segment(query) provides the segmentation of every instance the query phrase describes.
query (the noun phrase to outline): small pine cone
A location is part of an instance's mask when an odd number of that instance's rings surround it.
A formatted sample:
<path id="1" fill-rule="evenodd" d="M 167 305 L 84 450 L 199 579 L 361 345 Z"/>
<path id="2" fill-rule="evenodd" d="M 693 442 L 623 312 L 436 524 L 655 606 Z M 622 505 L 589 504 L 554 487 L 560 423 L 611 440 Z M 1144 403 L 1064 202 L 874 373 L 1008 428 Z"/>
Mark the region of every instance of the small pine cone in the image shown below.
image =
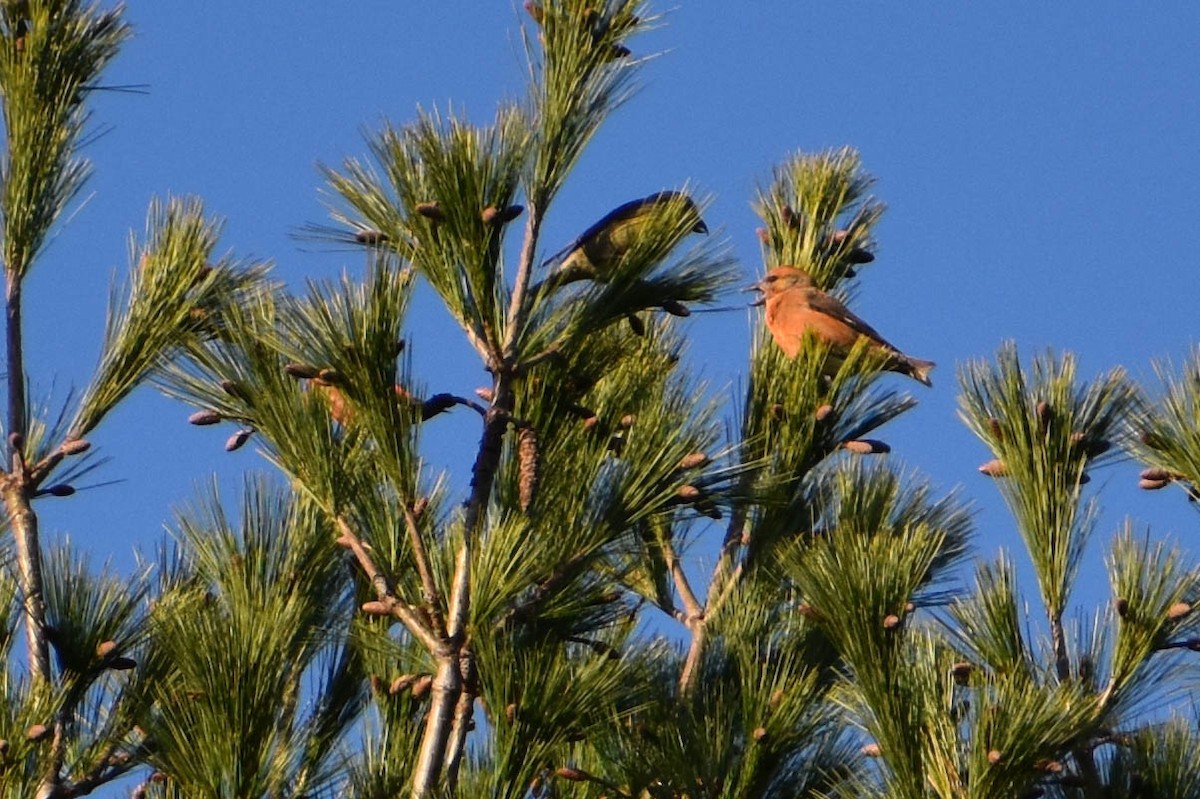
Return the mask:
<path id="1" fill-rule="evenodd" d="M 193 288 L 202 283 L 213 271 L 213 267 L 209 265 L 202 265 L 197 272 L 191 283 L 190 287 Z"/>
<path id="2" fill-rule="evenodd" d="M 785 225 L 794 228 L 798 228 L 802 225 L 803 219 L 802 215 L 797 213 L 788 205 L 784 205 L 781 210 L 781 218 Z"/>
<path id="3" fill-rule="evenodd" d="M 1158 490 L 1167 486 L 1172 482 L 1169 480 L 1156 480 L 1143 478 L 1138 481 L 1138 487 L 1143 490 Z"/>
<path id="4" fill-rule="evenodd" d="M 59 451 L 65 456 L 69 456 L 82 453 L 90 449 L 91 443 L 84 439 L 74 438 L 65 440 L 59 447 Z"/>
<path id="5" fill-rule="evenodd" d="M 992 765 L 996 765 L 1000 763 L 1002 759 L 1002 753 L 998 750 L 990 750 L 987 754 L 987 760 Z"/>
<path id="6" fill-rule="evenodd" d="M 483 210 L 481 216 L 485 224 L 494 224 L 501 225 L 510 223 L 518 217 L 524 211 L 524 207 L 520 205 L 510 205 L 503 209 L 498 209 L 493 206 L 489 206 Z"/>
<path id="7" fill-rule="evenodd" d="M 694 452 L 683 457 L 678 466 L 679 469 L 686 470 L 701 468 L 709 464 L 710 460 L 706 453 L 700 452 Z"/>
<path id="8" fill-rule="evenodd" d="M 1192 612 L 1192 606 L 1185 602 L 1179 602 L 1174 604 L 1168 609 L 1166 614 L 1169 621 L 1178 621 Z"/>
<path id="9" fill-rule="evenodd" d="M 632 414 L 625 414 L 619 419 L 618 426 L 622 429 L 628 429 L 632 427 L 636 420 L 636 415 Z"/>
<path id="10" fill-rule="evenodd" d="M 396 677 L 389 685 L 387 690 L 388 694 L 394 696 L 399 694 L 405 690 L 410 688 L 414 682 L 418 679 L 418 675 L 412 674 L 404 674 Z"/>
<path id="11" fill-rule="evenodd" d="M 957 685 L 966 685 L 968 681 L 973 668 L 972 664 L 968 662 L 955 662 L 951 668 L 951 674 Z"/>
<path id="12" fill-rule="evenodd" d="M 225 444 L 225 451 L 230 452 L 238 450 L 248 441 L 255 431 L 247 428 L 239 430 L 229 437 Z"/>
<path id="13" fill-rule="evenodd" d="M 985 475 L 993 478 L 1006 476 L 1008 472 L 1007 466 L 1000 459 L 994 459 L 978 467 L 979 472 Z"/>
<path id="14" fill-rule="evenodd" d="M 1129 609 L 1129 604 L 1127 599 L 1123 597 L 1119 597 L 1114 600 L 1114 605 L 1119 617 L 1124 618 L 1127 616 Z"/>
<path id="15" fill-rule="evenodd" d="M 1035 763 L 1035 768 L 1050 774 L 1058 774 L 1062 772 L 1064 768 L 1063 764 L 1059 761 L 1046 759 L 1048 760 L 1040 760 Z"/>
<path id="16" fill-rule="evenodd" d="M 418 214 L 433 222 L 440 222 L 445 220 L 445 213 L 436 201 L 417 203 L 414 209 Z"/>
<path id="17" fill-rule="evenodd" d="M 285 373 L 294 378 L 299 379 L 312 379 L 318 377 L 320 370 L 313 366 L 300 363 L 289 363 L 284 366 Z"/>
<path id="18" fill-rule="evenodd" d="M 569 781 L 578 782 L 586 781 L 590 779 L 590 775 L 586 772 L 582 770 L 567 766 L 559 767 L 555 772 L 555 776 Z"/>
<path id="19" fill-rule="evenodd" d="M 1052 421 L 1053 415 L 1053 411 L 1049 403 L 1045 401 L 1039 401 L 1035 407 L 1038 423 L 1040 433 L 1045 433 Z"/>
<path id="20" fill-rule="evenodd" d="M 474 390 L 474 394 L 484 401 L 490 403 L 494 400 L 494 392 L 492 388 L 488 387 L 479 387 Z"/>
<path id="21" fill-rule="evenodd" d="M 249 393 L 245 387 L 240 383 L 236 381 L 227 379 L 220 381 L 219 385 L 224 392 L 232 397 L 245 401 L 249 399 Z"/>
<path id="22" fill-rule="evenodd" d="M 852 453 L 861 455 L 874 454 L 885 454 L 890 452 L 890 446 L 881 441 L 868 439 L 846 441 L 841 444 L 842 448 Z"/>
<path id="23" fill-rule="evenodd" d="M 1175 474 L 1169 470 L 1159 467 L 1150 467 L 1143 470 L 1139 475 L 1142 480 L 1147 481 L 1163 482 L 1165 483 L 1177 478 Z"/>
<path id="24" fill-rule="evenodd" d="M 362 229 L 355 232 L 354 237 L 357 243 L 370 246 L 374 246 L 386 243 L 389 239 L 386 233 L 378 230 L 370 229 Z"/>
<path id="25" fill-rule="evenodd" d="M 661 303 L 660 307 L 669 314 L 678 317 L 685 318 L 691 316 L 691 311 L 680 302 L 673 300 L 668 300 Z"/>
<path id="26" fill-rule="evenodd" d="M 765 728 L 760 726 L 754 729 L 752 733 L 753 740 L 760 742 L 767 737 L 767 732 Z"/>
<path id="27" fill-rule="evenodd" d="M 47 725 L 39 724 L 34 724 L 27 728 L 26 733 L 27 740 L 35 742 L 42 740 L 48 736 L 50 730 Z"/>
<path id="28" fill-rule="evenodd" d="M 842 245 L 849 236 L 849 231 L 844 229 L 838 229 L 826 234 L 823 238 L 822 244 L 824 248 L 831 249 Z"/>
<path id="29" fill-rule="evenodd" d="M 999 419 L 992 417 L 987 420 L 993 439 L 996 443 L 1003 443 L 1004 439 L 1003 431 Z"/>
<path id="30" fill-rule="evenodd" d="M 703 491 L 699 488 L 693 485 L 682 485 L 676 492 L 676 496 L 678 500 L 685 503 L 689 503 L 697 501 L 705 496 Z"/>
<path id="31" fill-rule="evenodd" d="M 802 616 L 811 620 L 818 620 L 823 617 L 819 611 L 807 602 L 802 602 L 797 608 L 797 612 Z"/>
<path id="32" fill-rule="evenodd" d="M 505 707 L 504 714 L 506 719 L 510 724 L 514 722 L 517 716 L 518 706 L 514 703 L 510 703 Z"/>
<path id="33" fill-rule="evenodd" d="M 525 427 L 520 430 L 518 438 L 518 453 L 519 503 L 522 511 L 527 512 L 534 501 L 539 481 L 540 461 L 537 436 L 532 427 Z"/>
<path id="34" fill-rule="evenodd" d="M 429 498 L 424 496 L 417 498 L 412 505 L 412 513 L 416 519 L 420 519 L 428 508 L 429 504 Z"/>
<path id="35" fill-rule="evenodd" d="M 433 679 L 431 675 L 425 674 L 418 677 L 413 682 L 411 686 L 411 696 L 415 699 L 420 699 L 428 692 L 432 685 Z"/>
<path id="36" fill-rule="evenodd" d="M 112 640 L 107 640 L 97 645 L 96 650 L 95 650 L 98 657 L 103 658 L 107 657 L 115 652 L 117 648 L 117 643 Z"/>
<path id="37" fill-rule="evenodd" d="M 824 404 L 816 409 L 815 414 L 816 421 L 821 422 L 836 419 L 836 415 L 835 408 L 829 404 Z"/>
<path id="38" fill-rule="evenodd" d="M 787 416 L 786 409 L 782 403 L 775 403 L 768 407 L 768 411 L 772 417 L 777 420 L 784 420 Z"/>
<path id="39" fill-rule="evenodd" d="M 884 618 L 883 623 L 884 628 L 888 630 L 893 630 L 900 626 L 901 622 L 901 618 L 895 614 L 889 614 Z"/>
<path id="40" fill-rule="evenodd" d="M 582 425 L 585 430 L 591 430 L 597 427 L 599 421 L 598 416 L 593 413 L 590 415 L 583 418 Z"/>
<path id="41" fill-rule="evenodd" d="M 864 757 L 876 758 L 882 755 L 881 749 L 879 745 L 875 743 L 870 743 L 861 747 L 860 752 Z"/>
<path id="42" fill-rule="evenodd" d="M 785 697 L 785 691 L 781 688 L 773 692 L 769 700 L 769 706 L 773 709 L 777 708 L 782 702 Z"/>
<path id="43" fill-rule="evenodd" d="M 191 414 L 188 418 L 189 425 L 204 426 L 219 424 L 222 420 L 222 416 L 217 412 L 210 410 L 202 410 Z"/>
<path id="44" fill-rule="evenodd" d="M 344 383 L 343 376 L 336 369 L 330 368 L 321 368 L 314 379 L 318 384 L 330 386 L 335 385 L 340 385 Z"/>
<path id="45" fill-rule="evenodd" d="M 0 739 L 0 756 L 6 754 L 9 748 L 9 742 L 5 739 Z"/>

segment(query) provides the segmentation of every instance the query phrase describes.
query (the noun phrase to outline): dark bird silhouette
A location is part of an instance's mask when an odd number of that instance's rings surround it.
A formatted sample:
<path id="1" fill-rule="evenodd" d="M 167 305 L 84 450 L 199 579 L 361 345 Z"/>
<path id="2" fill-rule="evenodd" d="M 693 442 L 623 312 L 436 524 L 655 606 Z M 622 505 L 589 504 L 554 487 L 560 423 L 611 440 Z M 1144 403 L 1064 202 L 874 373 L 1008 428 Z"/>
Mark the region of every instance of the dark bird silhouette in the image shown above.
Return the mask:
<path id="1" fill-rule="evenodd" d="M 647 225 L 665 205 L 677 204 L 686 221 L 690 222 L 689 231 L 707 234 L 708 229 L 692 199 L 684 193 L 676 191 L 663 191 L 619 205 L 588 228 L 565 249 L 558 271 L 557 284 L 580 279 L 607 280 L 616 264 L 632 249 L 645 234 Z"/>

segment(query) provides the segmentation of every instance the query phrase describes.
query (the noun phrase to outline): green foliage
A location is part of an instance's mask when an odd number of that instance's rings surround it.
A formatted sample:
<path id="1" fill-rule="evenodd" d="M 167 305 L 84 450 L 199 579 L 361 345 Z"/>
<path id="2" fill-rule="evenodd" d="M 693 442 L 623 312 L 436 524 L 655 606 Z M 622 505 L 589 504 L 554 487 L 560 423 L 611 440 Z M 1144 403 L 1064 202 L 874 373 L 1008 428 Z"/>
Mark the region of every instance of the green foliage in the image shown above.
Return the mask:
<path id="1" fill-rule="evenodd" d="M 819 288 L 829 291 L 840 281 L 853 278 L 858 267 L 873 260 L 874 241 L 870 232 L 885 210 L 883 204 L 866 193 L 875 180 L 862 170 L 860 155 L 852 148 L 845 147 L 816 154 L 797 153 L 775 169 L 772 183 L 759 189 L 755 210 L 767 225 L 763 232 L 764 265 L 767 270 L 782 265 L 796 266 L 808 273 Z"/>
<path id="2" fill-rule="evenodd" d="M 1200 348 L 1193 347 L 1190 357 L 1177 371 L 1170 363 L 1157 363 L 1155 368 L 1162 385 L 1162 395 L 1154 402 L 1144 402 L 1131 424 L 1133 435 L 1126 440 L 1131 452 L 1151 468 L 1143 474 L 1143 487 L 1153 490 L 1174 482 L 1184 489 L 1189 501 L 1195 502 L 1200 481 L 1200 408 Z"/>
<path id="3" fill-rule="evenodd" d="M 1115 369 L 1088 384 L 1079 385 L 1073 356 L 1048 355 L 1034 359 L 1028 372 L 1021 367 L 1015 345 L 1006 345 L 998 354 L 996 363 L 975 362 L 961 370 L 961 415 L 968 426 L 992 450 L 998 462 L 990 466 L 1034 562 L 1042 597 L 1052 615 L 1062 615 L 1097 510 L 1093 502 L 1082 500 L 1085 470 L 1112 458 L 1122 440 L 1127 416 L 1135 407 L 1137 394 L 1122 369 Z"/>
<path id="4" fill-rule="evenodd" d="M 709 199 L 689 189 L 636 195 L 547 257 L 541 227 L 584 148 L 608 114 L 630 96 L 639 63 L 629 45 L 656 21 L 637 0 L 528 2 L 529 98 L 478 127 L 456 112 L 428 112 L 367 137 L 370 159 L 324 169 L 335 227 L 310 225 L 310 233 L 364 248 L 366 270 L 293 293 L 267 279 L 265 264 L 216 255 L 220 225 L 193 199 L 152 204 L 143 242 L 132 244 L 129 284 L 113 291 L 98 371 L 77 402 L 32 401 L 17 357 L 6 425 L 25 438 L 12 472 L 0 476 L 15 544 L 0 578 L 0 794 L 72 799 L 137 769 L 146 799 L 446 796 L 785 799 L 1190 796 L 1197 792 L 1194 722 L 1147 723 L 1183 686 L 1181 664 L 1200 644 L 1200 574 L 1180 553 L 1126 527 L 1107 551 L 1112 611 L 1068 613 L 1068 597 L 1099 506 L 1084 494 L 1088 471 L 1128 448 L 1155 468 L 1154 486 L 1198 484 L 1200 353 L 1151 405 L 1119 370 L 1083 382 L 1070 355 L 1046 354 L 1023 366 L 1013 345 L 960 371 L 962 417 L 995 456 L 983 471 L 997 479 L 1034 565 L 1048 629 L 1030 614 L 1007 552 L 979 565 L 969 590 L 955 583 L 971 534 L 970 505 L 889 461 L 876 432 L 917 403 L 887 383 L 883 358 L 863 342 L 842 357 L 811 333 L 792 360 L 761 330 L 755 339 L 738 419 L 688 369 L 687 304 L 714 302 L 739 273 L 724 242 L 701 238 Z M 31 501 L 99 467 L 82 438 L 146 379 L 198 409 L 193 424 L 236 424 L 227 450 L 253 440 L 287 485 L 251 478 L 231 512 L 213 488 L 180 513 L 156 563 L 123 580 L 67 547 L 42 555 Z M 9 314 L 20 311 L 20 280 L 87 171 L 74 152 L 87 117 L 82 100 L 126 33 L 119 14 L 63 0 L 0 3 L 0 80 L 9 146 L 1 172 Z M 849 301 L 861 267 L 873 261 L 882 209 L 856 151 L 845 149 L 789 156 L 756 193 L 765 268 L 796 264 L 829 293 Z M 443 392 L 405 358 L 409 303 L 424 280 L 478 353 L 488 383 L 473 399 Z M 481 417 L 480 442 L 468 472 L 431 474 L 421 455 L 445 443 L 439 417 L 450 410 Z M 697 553 L 716 552 L 707 583 L 696 571 Z M 26 637 L 27 668 L 13 644 Z M 22 351 L 16 323 L 8 351 Z"/>
<path id="5" fill-rule="evenodd" d="M 103 10 L 76 0 L 25 0 L 0 5 L 0 86 L 8 148 L 0 174 L 3 185 L 0 204 L 3 214 L 3 253 L 6 272 L 17 282 L 28 272 L 50 228 L 82 186 L 90 170 L 86 161 L 75 155 L 89 115 L 83 101 L 95 87 L 95 81 L 129 33 L 129 27 L 121 18 L 122 9 Z"/>
<path id="6" fill-rule="evenodd" d="M 173 584 L 166 586 L 152 613 L 153 656 L 170 665 L 147 689 L 154 704 L 138 722 L 151 743 L 148 762 L 165 772 L 185 794 L 221 797 L 270 796 L 285 788 L 297 794 L 321 791 L 341 769 L 336 743 L 364 699 L 358 657 L 347 647 L 344 634 L 349 608 L 340 555 L 328 528 L 313 508 L 261 483 L 247 483 L 239 522 L 229 520 L 214 493 L 179 516 L 180 560 Z"/>
<path id="7" fill-rule="evenodd" d="M 240 263 L 228 256 L 213 263 L 213 254 L 219 234 L 219 224 L 205 216 L 199 201 L 170 199 L 167 203 L 153 202 L 148 215 L 145 245 L 131 245 L 131 272 L 128 292 L 115 289 L 110 303 L 98 372 L 83 395 L 69 434 L 76 439 L 88 434 L 114 406 L 156 369 L 163 368 L 193 338 L 221 337 L 227 307 L 251 301 L 263 288 L 264 265 Z M 129 295 L 123 304 L 121 294 Z"/>

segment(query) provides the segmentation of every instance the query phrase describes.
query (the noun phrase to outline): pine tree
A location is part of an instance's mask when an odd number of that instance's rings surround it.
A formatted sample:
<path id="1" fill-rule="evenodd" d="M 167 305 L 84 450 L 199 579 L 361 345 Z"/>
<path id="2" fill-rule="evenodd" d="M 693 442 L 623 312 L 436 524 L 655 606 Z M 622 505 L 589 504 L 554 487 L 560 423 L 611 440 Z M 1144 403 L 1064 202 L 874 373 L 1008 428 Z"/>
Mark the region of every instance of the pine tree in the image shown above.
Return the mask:
<path id="1" fill-rule="evenodd" d="M 76 153 L 100 73 L 128 32 L 121 13 L 66 0 L 31 0 L 0 5 L 0 81 L 5 113 L 3 231 L 8 317 L 8 468 L 0 480 L 14 547 L 1 581 L 0 796 L 68 799 L 136 774 L 135 797 L 497 796 L 520 797 L 1189 797 L 1198 792 L 1195 721 L 1154 712 L 1178 698 L 1177 666 L 1198 646 L 1200 574 L 1181 553 L 1128 526 L 1113 538 L 1106 560 L 1114 601 L 1088 618 L 1070 600 L 1098 510 L 1087 476 L 1127 452 L 1147 462 L 1143 488 L 1200 486 L 1196 448 L 1200 354 L 1152 402 L 1119 370 L 1083 381 L 1070 355 L 1046 354 L 1023 364 L 1014 346 L 960 369 L 961 417 L 993 454 L 980 470 L 996 481 L 1032 561 L 1037 591 L 1021 592 L 1010 553 L 978 564 L 971 589 L 958 588 L 973 526 L 968 502 L 887 458 L 880 430 L 916 404 L 865 341 L 846 354 L 810 334 L 793 360 L 761 328 L 749 354 L 744 393 L 730 409 L 691 374 L 682 317 L 719 299 L 738 269 L 703 221 L 707 201 L 688 186 L 654 193 L 616 209 L 568 243 L 543 240 L 543 224 L 593 133 L 636 87 L 638 35 L 657 21 L 638 0 L 527 2 L 528 98 L 501 105 L 489 125 L 433 110 L 368 136 L 370 158 L 325 168 L 334 220 L 306 232 L 363 251 L 363 271 L 289 293 L 259 263 L 215 256 L 220 225 L 194 199 L 157 202 L 131 252 L 128 285 L 114 291 L 97 372 L 78 399 L 34 402 L 24 380 L 20 284 L 88 170 Z M 148 381 L 194 407 L 191 424 L 228 428 L 227 450 L 257 445 L 273 473 L 248 476 L 237 499 L 207 492 L 177 512 L 170 540 L 140 574 L 123 579 L 69 547 L 42 550 L 34 499 L 70 496 L 74 480 L 100 465 L 85 438 L 130 391 Z M 855 150 L 790 155 L 757 190 L 763 268 L 801 266 L 821 289 L 848 303 L 873 258 L 875 226 L 885 211 Z M 408 347 L 437 346 L 407 322 L 415 287 L 425 282 L 472 348 L 489 383 L 470 398 L 440 391 L 437 374 L 415 374 Z M 474 461 L 449 474 L 433 473 L 422 458 L 444 438 L 447 412 L 480 418 Z M 693 567 L 707 547 L 712 570 Z"/>

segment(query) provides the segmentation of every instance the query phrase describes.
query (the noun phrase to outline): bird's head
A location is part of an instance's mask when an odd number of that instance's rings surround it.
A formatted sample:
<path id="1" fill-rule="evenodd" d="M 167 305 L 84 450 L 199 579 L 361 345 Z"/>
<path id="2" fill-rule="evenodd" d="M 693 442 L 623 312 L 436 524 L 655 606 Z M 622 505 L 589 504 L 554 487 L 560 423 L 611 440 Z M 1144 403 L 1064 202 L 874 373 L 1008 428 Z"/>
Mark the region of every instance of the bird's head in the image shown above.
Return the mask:
<path id="1" fill-rule="evenodd" d="M 753 305 L 758 305 L 762 304 L 772 297 L 793 288 L 807 289 L 815 286 L 809 274 L 795 266 L 779 266 L 769 270 L 762 280 L 746 288 L 745 291 L 759 291 L 762 295 Z"/>

